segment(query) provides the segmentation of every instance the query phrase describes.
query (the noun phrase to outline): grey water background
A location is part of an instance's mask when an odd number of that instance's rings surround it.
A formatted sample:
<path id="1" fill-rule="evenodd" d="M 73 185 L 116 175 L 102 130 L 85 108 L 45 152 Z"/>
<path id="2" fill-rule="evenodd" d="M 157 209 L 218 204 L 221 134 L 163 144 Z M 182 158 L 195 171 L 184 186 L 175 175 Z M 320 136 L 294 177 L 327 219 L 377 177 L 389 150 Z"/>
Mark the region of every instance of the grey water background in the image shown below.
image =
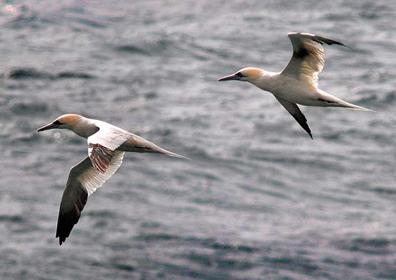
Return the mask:
<path id="1" fill-rule="evenodd" d="M 0 20 L 0 142 L 1 146 L 0 191 L 0 279 L 396 279 L 396 150 L 395 146 L 396 132 L 396 6 L 393 0 L 334 1 L 206 1 L 2 1 Z M 105 185 L 90 197 L 81 218 L 64 245 L 59 246 L 55 234 L 59 203 L 70 167 L 87 155 L 86 141 L 68 131 L 49 131 L 39 135 L 34 131 L 59 115 L 70 112 L 104 120 L 136 133 L 164 147 L 194 159 L 190 162 L 146 154 L 127 154 L 122 167 Z M 327 47 L 327 63 L 319 81 L 321 88 L 350 102 L 373 109 L 375 113 L 327 108 L 302 107 L 314 134 L 313 141 L 272 96 L 245 83 L 218 83 L 218 78 L 246 66 L 258 66 L 271 71 L 280 71 L 290 58 L 292 48 L 286 34 L 291 31 L 313 32 L 342 41 L 353 48 Z"/>

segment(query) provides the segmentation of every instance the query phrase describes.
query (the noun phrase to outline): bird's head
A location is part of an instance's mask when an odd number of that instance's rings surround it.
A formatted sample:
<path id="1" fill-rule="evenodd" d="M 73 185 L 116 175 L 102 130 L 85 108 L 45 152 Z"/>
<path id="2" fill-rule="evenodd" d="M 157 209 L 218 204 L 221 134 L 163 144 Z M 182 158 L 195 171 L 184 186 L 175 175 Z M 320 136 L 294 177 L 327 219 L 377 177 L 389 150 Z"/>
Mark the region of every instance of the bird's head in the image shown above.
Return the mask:
<path id="1" fill-rule="evenodd" d="M 79 115 L 75 114 L 66 114 L 57 118 L 52 122 L 38 129 L 37 132 L 39 132 L 52 129 L 68 129 L 73 130 L 81 121 L 83 117 Z"/>
<path id="2" fill-rule="evenodd" d="M 265 73 L 265 71 L 259 68 L 253 67 L 247 67 L 240 70 L 233 74 L 225 76 L 219 79 L 218 81 L 225 81 L 232 80 L 247 81 L 253 83 L 258 79 L 262 77 Z"/>

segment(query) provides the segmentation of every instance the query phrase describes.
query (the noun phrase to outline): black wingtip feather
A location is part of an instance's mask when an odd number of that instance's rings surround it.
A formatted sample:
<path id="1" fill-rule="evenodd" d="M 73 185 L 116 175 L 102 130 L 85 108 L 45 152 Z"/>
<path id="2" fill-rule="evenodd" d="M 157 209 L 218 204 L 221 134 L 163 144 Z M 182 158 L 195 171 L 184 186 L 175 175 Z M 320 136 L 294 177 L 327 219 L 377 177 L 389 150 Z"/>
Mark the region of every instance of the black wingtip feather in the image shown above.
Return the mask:
<path id="1" fill-rule="evenodd" d="M 298 123 L 309 135 L 311 138 L 312 140 L 313 138 L 313 137 L 311 133 L 311 130 L 308 125 L 307 120 L 303 113 L 301 111 L 297 104 L 290 102 L 279 97 L 276 97 L 277 99 L 282 105 L 291 115 Z"/>
<path id="2" fill-rule="evenodd" d="M 340 42 L 335 40 L 319 36 L 316 35 L 313 39 L 315 41 L 321 44 L 325 44 L 323 43 L 330 45 L 341 45 L 341 46 L 349 48 L 348 46 L 343 43 Z"/>
<path id="3" fill-rule="evenodd" d="M 313 138 L 310 127 L 309 126 L 306 118 L 297 105 L 295 106 L 296 112 L 290 114 L 294 117 L 294 118 L 307 133 L 308 133 L 312 140 L 313 140 Z"/>
<path id="4" fill-rule="evenodd" d="M 60 237 L 59 238 L 59 245 L 61 245 L 69 236 L 74 226 L 78 221 L 80 217 L 82 211 L 86 203 L 88 197 L 88 193 L 83 189 L 79 189 L 78 199 L 74 203 L 72 208 L 65 212 L 62 211 L 62 203 L 64 202 L 64 198 L 62 198 L 58 219 L 58 222 L 56 232 L 56 238 Z"/>
<path id="5" fill-rule="evenodd" d="M 303 129 L 307 132 L 312 140 L 313 140 L 313 137 L 310 129 L 306 121 L 304 124 L 303 124 L 299 122 L 299 123 Z"/>

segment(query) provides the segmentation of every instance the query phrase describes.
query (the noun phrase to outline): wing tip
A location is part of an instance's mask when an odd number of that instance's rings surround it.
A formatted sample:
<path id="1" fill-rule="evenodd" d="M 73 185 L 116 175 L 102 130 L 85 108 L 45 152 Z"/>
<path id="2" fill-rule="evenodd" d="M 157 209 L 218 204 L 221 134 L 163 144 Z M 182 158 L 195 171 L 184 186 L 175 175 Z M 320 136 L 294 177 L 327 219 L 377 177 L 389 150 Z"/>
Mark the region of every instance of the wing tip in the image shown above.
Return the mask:
<path id="1" fill-rule="evenodd" d="M 59 244 L 61 247 L 62 243 L 64 243 L 66 239 L 66 238 L 67 237 L 56 236 L 57 239 L 59 237 Z"/>
<path id="2" fill-rule="evenodd" d="M 313 137 L 310 127 L 309 128 L 307 121 L 306 124 L 305 122 L 306 126 L 304 126 L 300 124 L 304 130 L 305 130 L 312 140 L 313 140 Z"/>
<path id="3" fill-rule="evenodd" d="M 69 237 L 72 227 L 69 232 L 63 225 L 63 227 L 58 224 L 56 233 L 56 237 L 54 238 L 59 238 L 59 245 L 61 246 L 66 240 Z"/>
<path id="4" fill-rule="evenodd" d="M 306 36 L 310 37 L 310 39 L 315 41 L 321 44 L 325 43 L 326 44 L 331 45 L 335 44 L 336 45 L 340 45 L 345 47 L 350 48 L 350 47 L 339 41 L 338 41 L 324 37 L 312 33 L 304 32 L 289 32 L 288 35 L 289 37 L 296 36 Z"/>
<path id="5" fill-rule="evenodd" d="M 331 39 L 319 36 L 317 36 L 320 41 L 329 45 L 340 45 L 346 47 L 347 47 L 344 43 Z"/>
<path id="6" fill-rule="evenodd" d="M 65 234 L 61 234 L 63 233 L 60 231 L 59 225 L 58 225 L 56 230 L 56 234 L 55 238 L 59 238 L 59 244 L 61 247 L 62 243 L 64 243 L 66 239 L 69 235 Z"/>
<path id="7" fill-rule="evenodd" d="M 78 222 L 81 215 L 81 211 L 82 211 L 87 201 L 88 195 L 85 189 L 79 188 L 80 192 L 77 200 L 73 204 L 70 210 L 65 211 L 61 209 L 64 207 L 65 199 L 65 191 L 62 198 L 62 199 L 58 217 L 58 221 L 56 231 L 56 238 L 59 238 L 59 245 L 61 246 L 64 241 L 68 238 L 73 228 Z"/>

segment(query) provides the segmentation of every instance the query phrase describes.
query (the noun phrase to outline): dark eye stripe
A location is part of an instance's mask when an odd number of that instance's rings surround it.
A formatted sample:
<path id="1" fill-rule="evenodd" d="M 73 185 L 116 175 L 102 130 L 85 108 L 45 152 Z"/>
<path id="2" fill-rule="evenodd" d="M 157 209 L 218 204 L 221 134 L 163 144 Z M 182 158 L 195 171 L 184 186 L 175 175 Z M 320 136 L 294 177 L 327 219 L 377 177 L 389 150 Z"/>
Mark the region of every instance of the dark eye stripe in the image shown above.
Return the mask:
<path id="1" fill-rule="evenodd" d="M 244 77 L 242 73 L 241 72 L 237 72 L 239 73 L 236 73 L 236 76 L 240 78 L 243 77 Z"/>
<path id="2" fill-rule="evenodd" d="M 62 123 L 58 120 L 57 120 L 52 123 L 56 125 L 61 125 Z"/>

